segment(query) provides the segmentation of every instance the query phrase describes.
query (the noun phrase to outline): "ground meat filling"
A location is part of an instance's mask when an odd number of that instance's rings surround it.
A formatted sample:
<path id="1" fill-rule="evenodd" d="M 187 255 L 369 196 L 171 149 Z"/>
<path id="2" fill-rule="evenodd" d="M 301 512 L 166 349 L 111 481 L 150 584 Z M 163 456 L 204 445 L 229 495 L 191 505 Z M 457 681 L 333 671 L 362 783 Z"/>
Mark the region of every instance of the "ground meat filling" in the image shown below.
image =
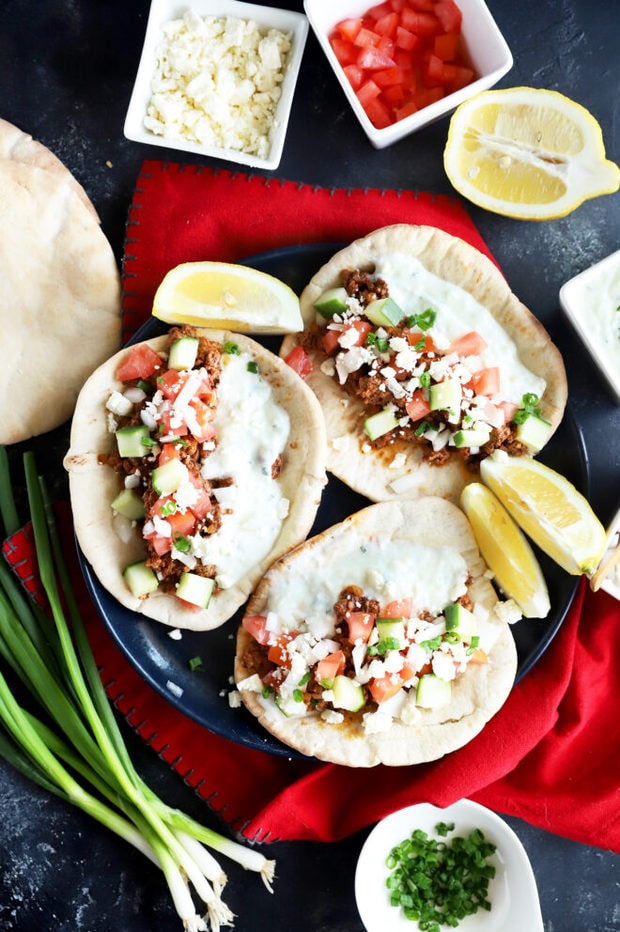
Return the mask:
<path id="1" fill-rule="evenodd" d="M 442 466 L 456 453 L 475 468 L 481 459 L 500 449 L 512 455 L 524 455 L 528 453 L 528 448 L 516 438 L 516 426 L 509 424 L 491 428 L 489 440 L 476 451 L 466 447 L 457 448 L 452 446 L 434 449 L 430 441 L 419 430 L 421 421 L 410 421 L 404 426 L 400 426 L 375 439 L 364 441 L 375 449 L 380 449 L 390 446 L 397 440 L 418 445 L 423 449 L 423 458 L 431 465 Z M 362 401 L 369 417 L 382 410 L 388 401 L 396 406 L 402 416 L 406 415 L 407 396 L 395 397 L 386 388 L 386 382 L 380 371 L 366 363 L 350 373 L 340 387 L 349 395 Z M 355 298 L 363 310 L 371 301 L 389 296 L 389 287 L 382 278 L 372 278 L 372 270 L 346 269 L 341 272 L 341 281 L 349 296 Z M 301 344 L 306 351 L 325 356 L 321 341 L 325 331 L 323 326 L 314 323 L 303 335 Z M 413 332 L 405 317 L 397 326 L 383 327 L 387 340 L 396 337 L 405 338 L 412 346 L 425 335 L 421 332 Z M 441 428 L 448 420 L 448 412 L 444 410 L 429 411 L 423 419 L 427 428 Z M 412 374 L 399 368 L 395 363 L 396 353 L 392 353 L 387 361 L 382 362 L 380 369 L 391 367 L 395 372 L 394 377 L 397 382 L 405 382 Z M 436 353 L 423 351 L 418 351 L 418 365 L 428 365 L 438 357 Z M 450 430 L 457 431 L 462 425 L 463 411 L 458 422 L 450 421 Z"/>
<path id="2" fill-rule="evenodd" d="M 207 481 L 200 476 L 201 465 L 210 450 L 188 433 L 176 442 L 180 458 L 194 478 L 198 479 L 210 497 L 210 509 L 207 515 L 197 523 L 193 533 L 208 537 L 217 532 L 221 526 L 221 510 L 218 501 L 211 493 L 214 488 L 232 485 L 232 478 L 224 476 Z M 139 491 L 142 497 L 147 515 L 159 497 L 152 484 L 152 472 L 158 465 L 157 453 L 160 447 L 155 446 L 153 454 L 142 457 L 121 457 L 115 452 L 99 456 L 99 461 L 114 469 L 121 479 L 119 487 L 124 487 L 126 477 L 139 475 Z M 161 591 L 174 592 L 182 575 L 187 569 L 184 563 L 174 558 L 171 553 L 158 554 L 150 540 L 142 536 L 144 521 L 137 521 L 136 532 L 146 548 L 146 562 L 158 576 Z M 170 328 L 168 345 L 183 337 L 199 337 L 198 352 L 194 368 L 205 368 L 212 388 L 216 389 L 220 381 L 221 365 L 221 348 L 219 344 L 202 336 L 191 326 Z M 146 395 L 145 402 L 152 398 L 158 389 L 157 381 L 160 371 L 147 379 L 129 381 L 124 383 L 125 388 L 140 386 Z M 116 418 L 118 428 L 141 423 L 141 406 L 137 406 L 129 416 Z M 197 575 L 212 578 L 216 578 L 216 565 L 197 562 L 191 571 Z"/>

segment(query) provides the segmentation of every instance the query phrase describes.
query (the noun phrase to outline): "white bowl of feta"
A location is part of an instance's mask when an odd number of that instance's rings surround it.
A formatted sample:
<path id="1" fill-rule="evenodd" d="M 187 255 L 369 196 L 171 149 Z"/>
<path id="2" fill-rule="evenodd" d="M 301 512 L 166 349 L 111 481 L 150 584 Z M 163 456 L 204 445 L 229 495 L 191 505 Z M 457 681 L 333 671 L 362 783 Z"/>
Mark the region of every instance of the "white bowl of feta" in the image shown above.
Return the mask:
<path id="1" fill-rule="evenodd" d="M 360 96 L 361 89 L 355 90 L 337 57 L 330 39 L 337 24 L 344 20 L 354 20 L 360 17 L 371 24 L 376 15 L 402 10 L 403 5 L 396 0 L 373 5 L 373 0 L 304 0 L 304 8 L 311 26 L 362 128 L 373 146 L 379 149 L 391 145 L 423 127 L 451 113 L 458 105 L 478 92 L 491 89 L 513 66 L 512 54 L 484 0 L 457 0 L 457 5 L 462 15 L 461 37 L 466 59 L 473 69 L 474 77 L 471 82 L 389 125 L 378 128 L 370 119 Z M 411 3 L 410 16 L 420 15 L 415 5 Z M 432 8 L 424 5 L 422 16 L 429 15 L 424 11 Z"/>
<path id="2" fill-rule="evenodd" d="M 152 0 L 140 62 L 124 125 L 124 134 L 129 140 L 233 162 L 262 170 L 275 170 L 280 163 L 297 80 L 308 31 L 308 22 L 303 14 L 235 0 L 190 0 L 189 4 L 175 0 Z"/>
<path id="3" fill-rule="evenodd" d="M 620 249 L 570 279 L 562 286 L 559 293 L 561 307 L 582 340 L 590 354 L 607 380 L 618 404 L 620 404 Z"/>

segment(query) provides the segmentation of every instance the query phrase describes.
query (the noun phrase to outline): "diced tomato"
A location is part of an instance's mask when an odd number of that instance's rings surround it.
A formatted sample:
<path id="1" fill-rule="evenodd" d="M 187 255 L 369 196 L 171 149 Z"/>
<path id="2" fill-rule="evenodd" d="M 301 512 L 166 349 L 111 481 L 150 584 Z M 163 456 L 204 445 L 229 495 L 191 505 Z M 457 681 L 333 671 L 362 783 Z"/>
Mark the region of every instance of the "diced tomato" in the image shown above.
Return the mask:
<path id="1" fill-rule="evenodd" d="M 406 51 L 412 52 L 421 45 L 420 38 L 410 31 L 404 28 L 399 26 L 396 31 L 395 42 L 397 47 Z"/>
<path id="2" fill-rule="evenodd" d="M 244 616 L 242 620 L 242 627 L 261 645 L 266 646 L 272 641 L 272 634 L 268 631 L 266 626 L 267 618 L 263 615 L 253 615 L 251 616 Z"/>
<path id="3" fill-rule="evenodd" d="M 158 465 L 161 466 L 173 459 L 180 459 L 180 450 L 177 444 L 173 443 L 164 443 L 161 448 L 158 458 Z"/>
<path id="4" fill-rule="evenodd" d="M 354 644 L 359 641 L 364 643 L 367 642 L 373 629 L 376 615 L 365 612 L 350 612 L 347 617 L 348 633 L 348 639 L 350 643 Z"/>
<path id="5" fill-rule="evenodd" d="M 195 417 L 190 423 L 191 434 L 200 442 L 205 442 L 214 438 L 217 432 L 213 421 L 215 414 L 215 409 L 203 401 L 199 398 L 195 397 L 190 401 L 189 405 L 194 413 Z"/>
<path id="6" fill-rule="evenodd" d="M 184 512 L 178 511 L 164 518 L 171 527 L 172 535 L 173 542 L 180 537 L 184 537 L 190 534 L 194 529 L 196 522 L 196 517 L 189 509 Z"/>
<path id="7" fill-rule="evenodd" d="M 402 12 L 401 19 L 402 26 L 412 32 L 422 37 L 433 37 L 447 30 L 442 25 L 434 13 L 428 12 L 418 12 L 405 7 Z"/>
<path id="8" fill-rule="evenodd" d="M 390 54 L 378 48 L 365 48 L 360 49 L 356 62 L 359 67 L 366 70 L 379 70 L 392 67 L 396 64 Z"/>
<path id="9" fill-rule="evenodd" d="M 463 357 L 473 355 L 478 355 L 486 349 L 487 343 L 477 331 L 471 331 L 464 334 L 455 340 L 445 352 L 447 354 L 455 353 L 459 356 Z"/>
<path id="10" fill-rule="evenodd" d="M 146 344 L 140 343 L 131 347 L 128 353 L 118 366 L 115 373 L 116 377 L 119 381 L 128 381 L 136 379 L 147 379 L 162 367 L 162 359 L 153 349 Z"/>
<path id="11" fill-rule="evenodd" d="M 453 0 L 438 0 L 434 8 L 435 15 L 446 33 L 456 33 L 460 32 L 462 24 L 462 13 L 460 9 Z"/>
<path id="12" fill-rule="evenodd" d="M 414 9 L 414 10 L 428 12 L 433 12 L 436 0 L 408 0 L 408 5 Z"/>
<path id="13" fill-rule="evenodd" d="M 456 57 L 459 45 L 459 34 L 455 32 L 453 33 L 446 33 L 439 35 L 434 38 L 433 53 L 445 62 L 450 62 Z"/>
<path id="14" fill-rule="evenodd" d="M 312 371 L 312 363 L 307 353 L 303 347 L 299 346 L 295 346 L 285 358 L 285 362 L 302 378 L 306 378 Z"/>
<path id="15" fill-rule="evenodd" d="M 369 102 L 379 96 L 380 92 L 380 88 L 372 79 L 368 79 L 359 89 L 357 92 L 357 97 L 364 108 L 366 108 Z"/>
<path id="16" fill-rule="evenodd" d="M 438 351 L 431 336 L 420 331 L 412 331 L 406 334 L 406 338 L 410 344 L 418 349 L 418 351 L 430 353 L 431 352 L 437 353 Z"/>
<path id="17" fill-rule="evenodd" d="M 287 646 L 294 637 L 290 634 L 283 634 L 278 636 L 274 643 L 270 645 L 267 656 L 270 661 L 278 666 L 287 667 L 291 667 L 291 656 L 287 650 Z"/>
<path id="18" fill-rule="evenodd" d="M 414 672 L 405 664 L 399 673 L 393 674 L 388 674 L 382 677 L 372 679 L 369 684 L 369 688 L 374 701 L 380 704 L 386 701 L 394 696 L 408 680 L 414 676 Z"/>
<path id="19" fill-rule="evenodd" d="M 482 664 L 486 664 L 489 660 L 487 653 L 483 649 L 479 648 L 474 648 L 469 658 L 469 663 Z"/>
<path id="20" fill-rule="evenodd" d="M 169 399 L 176 397 L 182 386 L 181 373 L 177 370 L 173 369 L 169 369 L 157 378 L 157 386 L 162 392 L 165 397 Z"/>
<path id="21" fill-rule="evenodd" d="M 498 407 L 501 408 L 504 414 L 504 423 L 507 424 L 511 422 L 516 412 L 519 408 L 518 404 L 511 402 L 503 401 L 499 403 Z"/>
<path id="22" fill-rule="evenodd" d="M 155 552 L 158 556 L 162 556 L 171 551 L 172 541 L 170 537 L 166 536 L 160 536 L 154 532 L 150 534 L 144 534 L 144 538 L 149 541 Z"/>
<path id="23" fill-rule="evenodd" d="M 468 385 L 476 394 L 490 396 L 496 395 L 500 390 L 500 372 L 499 367 L 487 367 L 474 372 Z"/>
<path id="24" fill-rule="evenodd" d="M 344 330 L 326 329 L 321 338 L 323 349 L 328 356 L 340 347 L 339 340 L 342 334 L 347 332 L 353 329 L 357 331 L 357 339 L 352 345 L 358 346 L 363 344 L 368 334 L 372 328 L 370 322 L 362 320 L 354 320 L 342 329 Z"/>
<path id="25" fill-rule="evenodd" d="M 366 16 L 377 21 L 377 22 L 386 16 L 392 14 L 393 10 L 389 0 L 385 0 L 387 1 L 372 7 L 367 11 Z"/>
<path id="26" fill-rule="evenodd" d="M 355 41 L 355 46 L 362 48 L 373 48 L 377 46 L 381 38 L 377 33 L 372 30 L 362 26 L 357 35 Z"/>
<path id="27" fill-rule="evenodd" d="M 383 89 L 382 96 L 388 107 L 395 109 L 401 106 L 405 99 L 405 93 L 402 85 L 398 84 L 386 87 Z"/>
<path id="28" fill-rule="evenodd" d="M 364 72 L 358 65 L 352 64 L 350 65 L 346 65 L 343 69 L 353 89 L 356 90 L 360 87 L 364 78 Z"/>
<path id="29" fill-rule="evenodd" d="M 194 396 L 206 400 L 211 400 L 213 396 L 213 390 L 207 373 L 205 369 L 199 369 L 188 371 L 181 371 L 170 369 L 157 377 L 157 388 L 162 391 L 163 395 L 169 399 L 175 399 L 191 378 L 194 385 Z"/>
<path id="30" fill-rule="evenodd" d="M 358 54 L 358 50 L 352 42 L 335 36 L 330 39 L 330 43 L 335 54 L 338 60 L 341 65 L 354 64 Z"/>
<path id="31" fill-rule="evenodd" d="M 427 58 L 423 67 L 423 81 L 426 87 L 431 87 L 445 84 L 445 66 L 443 60 L 432 52 Z"/>
<path id="32" fill-rule="evenodd" d="M 162 495 L 155 501 L 150 510 L 150 516 L 166 517 L 168 510 L 175 511 L 177 506 L 176 503 L 171 495 Z"/>
<path id="33" fill-rule="evenodd" d="M 419 108 L 415 102 L 409 100 L 409 102 L 398 108 L 396 112 L 396 116 L 397 122 L 417 112 Z"/>
<path id="34" fill-rule="evenodd" d="M 200 478 L 190 473 L 189 478 L 191 483 L 197 491 L 197 499 L 190 505 L 190 510 L 197 520 L 201 521 L 208 515 L 212 508 L 211 499 L 209 493 Z"/>
<path id="35" fill-rule="evenodd" d="M 324 685 L 329 689 L 335 677 L 343 673 L 345 669 L 345 657 L 342 650 L 337 650 L 324 658 L 317 663 L 314 672 L 314 677 L 317 682 Z"/>
<path id="36" fill-rule="evenodd" d="M 173 403 L 168 400 L 163 403 L 160 410 L 160 422 L 163 435 L 167 437 L 185 437 L 188 433 L 188 425 L 174 413 Z"/>
<path id="37" fill-rule="evenodd" d="M 335 30 L 345 39 L 352 43 L 354 42 L 362 26 L 362 17 L 356 18 L 348 18 L 343 20 L 336 24 Z"/>
<path id="38" fill-rule="evenodd" d="M 428 414 L 430 410 L 430 405 L 428 399 L 425 397 L 422 389 L 418 389 L 414 391 L 411 399 L 407 402 L 405 407 L 408 415 L 412 421 L 420 420 Z"/>
<path id="39" fill-rule="evenodd" d="M 399 20 L 398 14 L 394 11 L 390 11 L 376 21 L 374 28 L 376 32 L 383 36 L 387 36 L 394 37 L 398 26 Z"/>
<path id="40" fill-rule="evenodd" d="M 278 689 L 287 674 L 286 668 L 276 666 L 267 672 L 262 678 L 262 683 L 266 686 Z"/>
<path id="41" fill-rule="evenodd" d="M 446 83 L 447 90 L 451 93 L 461 88 L 466 86 L 472 82 L 474 78 L 474 71 L 469 67 L 465 67 L 450 63 L 446 63 L 444 70 L 447 84 Z"/>
<path id="42" fill-rule="evenodd" d="M 413 598 L 404 598 L 402 599 L 394 600 L 384 606 L 381 612 L 381 618 L 410 618 L 413 612 Z"/>
<path id="43" fill-rule="evenodd" d="M 392 115 L 388 106 L 378 97 L 369 102 L 366 108 L 366 113 L 373 125 L 378 128 L 384 128 L 393 122 Z"/>
<path id="44" fill-rule="evenodd" d="M 387 69 L 376 71 L 373 76 L 373 81 L 385 92 L 386 87 L 402 84 L 405 79 L 405 74 L 402 68 L 395 65 Z"/>

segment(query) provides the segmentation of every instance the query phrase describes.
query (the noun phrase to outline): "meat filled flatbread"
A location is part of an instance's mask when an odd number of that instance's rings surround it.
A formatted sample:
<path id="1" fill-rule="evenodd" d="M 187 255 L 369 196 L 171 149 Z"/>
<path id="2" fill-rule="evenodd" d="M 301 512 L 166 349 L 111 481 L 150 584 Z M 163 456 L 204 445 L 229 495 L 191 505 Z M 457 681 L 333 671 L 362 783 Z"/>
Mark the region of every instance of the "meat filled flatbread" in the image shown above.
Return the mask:
<path id="1" fill-rule="evenodd" d="M 72 422 L 70 448 L 65 459 L 76 533 L 81 548 L 102 585 L 126 607 L 174 627 L 202 630 L 219 627 L 241 606 L 270 563 L 305 538 L 313 522 L 326 478 L 324 425 L 317 399 L 298 376 L 276 356 L 246 336 L 184 327 L 121 351 L 94 372 L 81 390 Z"/>
<path id="2" fill-rule="evenodd" d="M 314 276 L 300 297 L 305 332 L 285 339 L 280 355 L 288 359 L 292 350 L 307 352 L 311 370 L 306 380 L 321 402 L 328 434 L 328 470 L 372 501 L 436 494 L 456 502 L 464 485 L 476 477 L 479 460 L 499 448 L 513 454 L 533 455 L 543 447 L 561 421 L 568 393 L 562 357 L 542 325 L 511 291 L 500 271 L 488 258 L 467 243 L 434 227 L 395 225 L 379 229 L 336 253 Z"/>
<path id="3" fill-rule="evenodd" d="M 457 506 L 439 496 L 371 505 L 297 547 L 270 567 L 249 601 L 238 633 L 234 676 L 243 703 L 270 733 L 304 754 L 347 766 L 406 765 L 431 761 L 468 743 L 502 706 L 512 687 L 517 665 L 517 650 L 508 624 L 521 617 L 514 603 L 500 601 L 489 579 L 467 519 Z"/>

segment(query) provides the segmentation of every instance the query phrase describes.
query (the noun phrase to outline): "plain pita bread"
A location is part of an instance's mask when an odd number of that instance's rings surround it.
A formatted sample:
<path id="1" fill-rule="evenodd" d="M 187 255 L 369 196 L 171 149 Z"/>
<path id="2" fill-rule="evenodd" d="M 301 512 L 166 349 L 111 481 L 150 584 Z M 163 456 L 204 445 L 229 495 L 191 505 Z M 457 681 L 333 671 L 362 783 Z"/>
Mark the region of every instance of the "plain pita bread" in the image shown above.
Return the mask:
<path id="1" fill-rule="evenodd" d="M 514 295 L 497 267 L 483 254 L 462 240 L 434 227 L 399 224 L 379 229 L 339 251 L 313 276 L 300 297 L 302 316 L 307 327 L 319 318 L 312 304 L 325 290 L 340 284 L 343 269 L 372 269 L 378 256 L 394 254 L 415 257 L 428 271 L 468 292 L 491 312 L 515 343 L 521 358 L 532 372 L 545 378 L 547 385 L 541 404 L 543 416 L 551 422 L 553 432 L 562 419 L 567 397 L 567 382 L 562 357 L 542 325 Z M 312 371 L 306 380 L 319 399 L 326 421 L 328 440 L 328 470 L 358 492 L 373 501 L 439 495 L 456 502 L 464 485 L 478 476 L 456 454 L 445 466 L 437 467 L 425 462 L 419 446 L 400 441 L 382 449 L 371 449 L 362 423 L 364 409 L 361 402 L 345 393 L 335 378 L 320 370 L 321 359 L 314 357 Z M 285 338 L 280 352 L 284 358 L 299 339 L 299 335 Z M 396 481 L 397 487 L 403 481 L 407 489 L 394 492 L 390 485 Z"/>
<path id="2" fill-rule="evenodd" d="M 415 501 L 389 502 L 371 505 L 304 543 L 273 565 L 259 584 L 246 609 L 246 615 L 265 615 L 270 609 L 270 591 L 279 578 L 287 576 L 289 588 L 296 576 L 320 579 L 323 567 L 355 551 L 371 539 L 419 543 L 429 547 L 453 547 L 463 556 L 472 577 L 469 592 L 475 602 L 487 608 L 495 638 L 488 665 L 470 664 L 465 672 L 453 685 L 451 705 L 437 710 L 420 710 L 409 725 L 395 717 L 387 730 L 371 733 L 365 731 L 359 716 L 350 716 L 338 724 L 329 723 L 316 714 L 286 717 L 272 701 L 251 690 L 241 689 L 242 701 L 266 729 L 284 743 L 307 755 L 335 763 L 355 767 L 370 767 L 381 763 L 394 766 L 423 763 L 438 758 L 468 743 L 503 705 L 512 687 L 517 667 L 517 651 L 509 626 L 497 610 L 501 605 L 486 572 L 468 521 L 459 508 L 442 498 L 426 497 Z M 253 672 L 243 661 L 252 637 L 240 626 L 237 637 L 235 679 L 237 686 Z M 359 584 L 357 580 L 343 577 L 342 586 Z M 389 569 L 381 568 L 389 579 Z"/>
<path id="3" fill-rule="evenodd" d="M 0 204 L 0 334 L 5 360 L 0 377 L 0 397 L 11 400 L 4 407 L 0 431 L 0 444 L 11 444 L 51 430 L 70 419 L 80 387 L 96 366 L 118 349 L 121 337 L 120 277 L 112 249 L 100 227 L 96 213 L 80 185 L 51 152 L 3 120 L 0 124 L 0 181 L 3 189 Z"/>
<path id="4" fill-rule="evenodd" d="M 318 402 L 299 377 L 279 357 L 242 334 L 196 328 L 198 334 L 221 343 L 232 340 L 258 362 L 260 373 L 270 384 L 275 399 L 289 414 L 290 432 L 278 480 L 283 494 L 290 504 L 279 535 L 269 553 L 258 560 L 250 572 L 229 588 L 215 591 L 207 610 L 190 610 L 173 595 L 155 591 L 145 599 L 135 598 L 128 589 L 122 576 L 124 566 L 144 558 L 144 548 L 137 533 L 123 541 L 115 529 L 111 502 L 119 490 L 119 480 L 115 470 L 98 462 L 100 455 L 117 451 L 114 434 L 109 432 L 105 404 L 112 391 L 124 387 L 115 378 L 116 368 L 128 350 L 122 350 L 97 369 L 87 381 L 79 395 L 71 428 L 70 448 L 65 458 L 65 466 L 69 473 L 70 493 L 75 529 L 80 547 L 102 585 L 123 605 L 135 612 L 174 627 L 204 630 L 220 627 L 242 605 L 271 562 L 304 539 L 312 526 L 326 481 L 325 462 L 326 445 L 324 424 Z M 165 350 L 168 337 L 162 336 L 145 342 L 159 353 Z"/>

